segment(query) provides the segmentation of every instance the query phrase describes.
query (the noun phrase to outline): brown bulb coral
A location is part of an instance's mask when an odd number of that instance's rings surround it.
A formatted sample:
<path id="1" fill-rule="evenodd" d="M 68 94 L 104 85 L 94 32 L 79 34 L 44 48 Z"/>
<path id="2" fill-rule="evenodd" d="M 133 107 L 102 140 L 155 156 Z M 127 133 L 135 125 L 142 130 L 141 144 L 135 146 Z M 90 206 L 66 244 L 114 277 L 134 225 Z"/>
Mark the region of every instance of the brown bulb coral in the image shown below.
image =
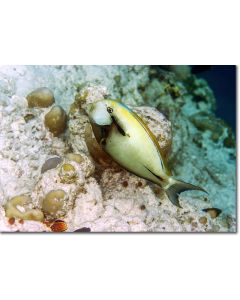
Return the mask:
<path id="1" fill-rule="evenodd" d="M 53 92 L 49 89 L 45 87 L 41 87 L 28 94 L 26 98 L 28 102 L 28 106 L 31 107 L 48 107 L 52 105 L 55 101 Z"/>
<path id="2" fill-rule="evenodd" d="M 73 183 L 76 179 L 77 175 L 75 167 L 72 164 L 68 163 L 64 163 L 61 167 L 59 175 L 60 179 L 62 183 Z"/>
<path id="3" fill-rule="evenodd" d="M 53 219 L 61 217 L 65 215 L 64 204 L 65 199 L 66 201 L 66 194 L 63 190 L 59 189 L 60 190 L 55 190 L 51 191 L 47 194 L 43 200 L 42 205 L 42 209 L 44 213 L 47 218 L 51 218 Z"/>
<path id="4" fill-rule="evenodd" d="M 16 218 L 26 220 L 42 221 L 44 218 L 43 214 L 40 210 L 36 209 L 31 209 L 30 206 L 32 201 L 30 197 L 26 195 L 20 195 L 12 198 L 5 204 L 6 217 L 11 218 Z"/>
<path id="5" fill-rule="evenodd" d="M 67 116 L 65 112 L 61 106 L 54 106 L 45 116 L 45 126 L 50 130 L 48 131 L 52 132 L 54 136 L 57 136 L 64 132 L 66 128 L 67 124 Z"/>

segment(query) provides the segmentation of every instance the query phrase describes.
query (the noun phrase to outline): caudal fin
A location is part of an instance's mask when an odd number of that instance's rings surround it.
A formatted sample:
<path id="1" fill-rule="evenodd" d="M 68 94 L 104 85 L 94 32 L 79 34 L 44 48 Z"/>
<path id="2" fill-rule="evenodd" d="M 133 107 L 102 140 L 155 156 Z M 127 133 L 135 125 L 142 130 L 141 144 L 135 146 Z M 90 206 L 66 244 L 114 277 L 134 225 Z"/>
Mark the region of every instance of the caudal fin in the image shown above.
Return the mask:
<path id="1" fill-rule="evenodd" d="M 198 186 L 193 185 L 185 182 L 176 180 L 177 179 L 170 178 L 169 183 L 164 189 L 170 201 L 176 206 L 182 208 L 180 204 L 179 203 L 179 194 L 182 192 L 190 190 L 198 190 L 207 193 L 204 189 Z"/>

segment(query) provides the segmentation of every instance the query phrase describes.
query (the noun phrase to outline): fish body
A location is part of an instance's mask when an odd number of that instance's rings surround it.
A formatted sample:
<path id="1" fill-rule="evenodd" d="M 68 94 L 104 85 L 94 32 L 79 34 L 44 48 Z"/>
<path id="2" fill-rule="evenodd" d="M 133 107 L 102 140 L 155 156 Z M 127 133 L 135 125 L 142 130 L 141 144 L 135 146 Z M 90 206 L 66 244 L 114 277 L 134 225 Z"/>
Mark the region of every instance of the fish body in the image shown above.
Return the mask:
<path id="1" fill-rule="evenodd" d="M 102 147 L 104 151 L 108 153 L 117 163 L 129 171 L 137 175 L 161 186 L 166 192 L 169 198 L 175 205 L 180 207 L 178 196 L 181 191 L 192 189 L 205 191 L 202 188 L 186 183 L 177 180 L 171 177 L 171 173 L 163 156 L 159 145 L 156 138 L 143 120 L 138 115 L 125 105 L 119 102 L 112 100 L 101 100 L 89 105 L 87 110 L 93 129 L 96 139 Z"/>

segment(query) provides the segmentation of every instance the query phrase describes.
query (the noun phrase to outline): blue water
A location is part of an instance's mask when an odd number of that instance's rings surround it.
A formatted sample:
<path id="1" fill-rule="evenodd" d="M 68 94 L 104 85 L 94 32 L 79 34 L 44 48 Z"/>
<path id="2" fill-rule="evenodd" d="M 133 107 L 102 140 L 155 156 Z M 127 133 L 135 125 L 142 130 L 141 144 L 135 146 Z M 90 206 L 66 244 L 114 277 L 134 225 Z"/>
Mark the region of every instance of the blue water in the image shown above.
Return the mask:
<path id="1" fill-rule="evenodd" d="M 216 111 L 216 115 L 220 118 L 224 119 L 231 127 L 234 133 L 236 130 L 236 66 L 231 65 L 227 66 L 215 65 L 217 66 L 212 66 L 209 70 L 201 72 L 196 76 L 206 79 L 209 85 L 213 91 L 216 98 L 217 107 Z"/>

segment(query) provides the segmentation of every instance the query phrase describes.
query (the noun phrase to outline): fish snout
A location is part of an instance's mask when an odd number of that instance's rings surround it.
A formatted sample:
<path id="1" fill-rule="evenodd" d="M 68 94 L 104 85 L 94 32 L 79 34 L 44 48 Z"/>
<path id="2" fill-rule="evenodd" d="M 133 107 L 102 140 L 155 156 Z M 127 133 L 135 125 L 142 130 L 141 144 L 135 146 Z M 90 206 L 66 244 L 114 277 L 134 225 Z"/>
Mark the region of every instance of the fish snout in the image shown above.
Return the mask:
<path id="1" fill-rule="evenodd" d="M 98 125 L 103 126 L 107 125 L 111 125 L 113 121 L 112 120 L 111 116 L 107 110 L 107 106 L 103 103 L 101 102 L 97 102 L 92 104 L 87 105 L 86 110 L 87 113 L 90 119 L 90 121 Z"/>

